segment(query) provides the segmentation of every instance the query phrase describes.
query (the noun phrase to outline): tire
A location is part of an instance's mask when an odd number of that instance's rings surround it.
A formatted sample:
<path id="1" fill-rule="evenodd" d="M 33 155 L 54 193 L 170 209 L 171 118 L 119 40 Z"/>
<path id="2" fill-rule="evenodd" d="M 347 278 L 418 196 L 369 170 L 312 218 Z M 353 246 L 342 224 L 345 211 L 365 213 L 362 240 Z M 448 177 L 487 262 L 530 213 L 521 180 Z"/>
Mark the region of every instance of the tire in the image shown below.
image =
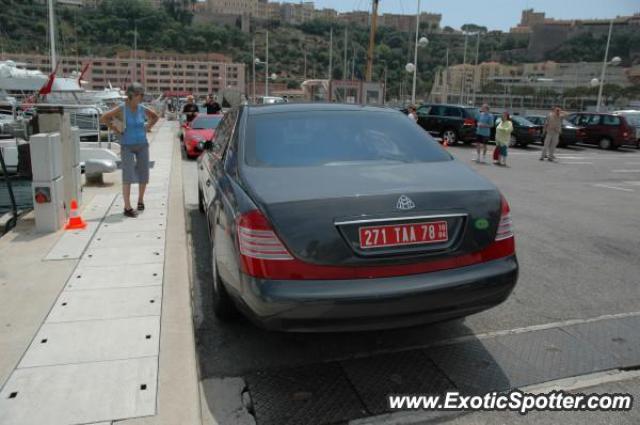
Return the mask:
<path id="1" fill-rule="evenodd" d="M 445 138 L 446 137 L 449 141 L 449 145 L 453 145 L 457 143 L 458 139 L 458 136 L 456 131 L 452 129 L 448 129 L 443 131 L 442 136 L 443 142 Z"/>
<path id="2" fill-rule="evenodd" d="M 602 138 L 598 143 L 598 146 L 600 149 L 607 150 L 613 149 L 613 145 L 610 139 L 606 138 Z"/>
<path id="3" fill-rule="evenodd" d="M 510 138 L 509 147 L 512 147 L 519 146 L 519 142 L 518 142 L 516 137 L 513 135 L 511 135 Z"/>
<path id="4" fill-rule="evenodd" d="M 220 320 L 224 322 L 231 322 L 238 318 L 238 311 L 227 291 L 217 271 L 217 264 L 215 252 L 215 245 L 212 249 L 212 305 L 215 316 Z"/>
<path id="5" fill-rule="evenodd" d="M 205 211 L 203 193 L 199 186 L 198 188 L 198 210 L 202 213 L 206 212 Z"/>

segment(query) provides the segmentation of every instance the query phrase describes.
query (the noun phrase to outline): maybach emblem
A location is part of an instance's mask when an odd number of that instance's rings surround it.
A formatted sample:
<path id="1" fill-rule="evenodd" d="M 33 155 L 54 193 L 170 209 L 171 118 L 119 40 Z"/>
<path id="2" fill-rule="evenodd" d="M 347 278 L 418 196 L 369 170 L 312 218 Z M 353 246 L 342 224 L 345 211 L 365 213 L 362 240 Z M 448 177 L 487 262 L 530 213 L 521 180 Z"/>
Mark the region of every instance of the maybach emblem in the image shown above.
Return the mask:
<path id="1" fill-rule="evenodd" d="M 406 195 L 402 195 L 398 200 L 396 206 L 397 209 L 402 210 L 407 210 L 414 209 L 415 205 L 413 201 L 407 196 Z"/>

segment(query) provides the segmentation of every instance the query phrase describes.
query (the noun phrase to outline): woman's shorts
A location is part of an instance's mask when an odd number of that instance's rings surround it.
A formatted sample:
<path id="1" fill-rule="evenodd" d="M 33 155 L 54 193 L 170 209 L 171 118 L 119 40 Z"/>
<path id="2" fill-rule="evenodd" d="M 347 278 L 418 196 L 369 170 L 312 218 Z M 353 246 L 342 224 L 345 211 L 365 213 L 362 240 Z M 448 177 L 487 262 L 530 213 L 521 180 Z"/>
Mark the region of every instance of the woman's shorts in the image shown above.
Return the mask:
<path id="1" fill-rule="evenodd" d="M 123 183 L 128 184 L 136 183 L 145 184 L 149 181 L 149 144 L 137 144 L 135 145 L 121 145 L 122 177 Z"/>
<path id="2" fill-rule="evenodd" d="M 476 142 L 482 144 L 486 144 L 488 143 L 490 138 L 489 136 L 477 135 L 476 136 Z"/>

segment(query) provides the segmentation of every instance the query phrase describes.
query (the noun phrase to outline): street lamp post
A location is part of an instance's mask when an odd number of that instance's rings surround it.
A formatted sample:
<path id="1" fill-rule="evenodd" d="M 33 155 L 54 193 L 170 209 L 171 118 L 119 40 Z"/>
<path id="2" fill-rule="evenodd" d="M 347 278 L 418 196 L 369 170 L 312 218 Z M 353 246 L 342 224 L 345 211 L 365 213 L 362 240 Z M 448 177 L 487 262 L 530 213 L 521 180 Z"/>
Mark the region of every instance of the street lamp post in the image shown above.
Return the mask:
<path id="1" fill-rule="evenodd" d="M 615 57 L 608 63 L 608 57 L 613 25 L 614 20 L 612 19 L 610 23 L 607 42 L 600 79 L 599 82 L 599 88 L 596 109 L 597 112 L 600 112 L 602 100 L 603 90 L 606 71 L 607 66 L 609 63 L 614 66 L 617 66 L 621 61 L 621 57 Z M 593 79 L 592 82 L 593 85 Z"/>
<path id="2" fill-rule="evenodd" d="M 256 68 L 255 47 L 255 39 L 254 37 L 252 44 L 252 96 L 253 102 L 255 105 L 256 101 Z"/>
<path id="3" fill-rule="evenodd" d="M 267 30 L 266 35 L 266 61 L 265 67 L 266 65 L 265 78 L 265 96 L 268 96 L 269 73 L 269 33 Z"/>

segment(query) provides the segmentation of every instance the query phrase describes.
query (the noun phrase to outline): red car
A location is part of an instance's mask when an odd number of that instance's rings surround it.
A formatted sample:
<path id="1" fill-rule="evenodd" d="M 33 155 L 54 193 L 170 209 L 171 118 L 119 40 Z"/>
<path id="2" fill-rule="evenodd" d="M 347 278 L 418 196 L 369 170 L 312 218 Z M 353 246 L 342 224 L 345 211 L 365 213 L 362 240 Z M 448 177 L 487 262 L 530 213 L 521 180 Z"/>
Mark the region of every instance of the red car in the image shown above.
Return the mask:
<path id="1" fill-rule="evenodd" d="M 181 143 L 183 144 L 187 157 L 192 158 L 196 158 L 202 153 L 205 141 L 210 141 L 214 138 L 216 129 L 223 116 L 222 114 L 217 114 L 215 115 L 199 115 L 190 123 L 184 123 L 181 139 Z"/>
<path id="2" fill-rule="evenodd" d="M 583 143 L 598 145 L 602 149 L 616 149 L 623 145 L 628 145 L 637 146 L 638 142 L 636 136 L 636 132 L 634 127 L 630 126 L 627 120 L 623 115 L 612 113 L 595 113 L 582 112 L 569 115 L 566 119 L 578 127 L 583 127 L 584 133 Z"/>

